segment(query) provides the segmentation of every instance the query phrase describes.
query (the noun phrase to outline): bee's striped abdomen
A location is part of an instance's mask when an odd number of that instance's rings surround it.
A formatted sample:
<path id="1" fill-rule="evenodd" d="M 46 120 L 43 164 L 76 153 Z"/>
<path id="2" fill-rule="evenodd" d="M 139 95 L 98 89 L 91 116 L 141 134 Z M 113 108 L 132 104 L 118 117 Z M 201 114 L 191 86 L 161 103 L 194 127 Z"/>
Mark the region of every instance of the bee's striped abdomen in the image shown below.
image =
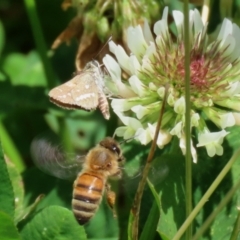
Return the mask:
<path id="1" fill-rule="evenodd" d="M 74 214 L 77 220 L 81 225 L 84 224 L 89 221 L 89 220 L 95 213 L 98 208 L 101 201 L 104 188 L 104 182 L 102 178 L 98 176 L 89 174 L 88 173 L 84 173 L 79 175 L 74 184 L 72 206 Z"/>

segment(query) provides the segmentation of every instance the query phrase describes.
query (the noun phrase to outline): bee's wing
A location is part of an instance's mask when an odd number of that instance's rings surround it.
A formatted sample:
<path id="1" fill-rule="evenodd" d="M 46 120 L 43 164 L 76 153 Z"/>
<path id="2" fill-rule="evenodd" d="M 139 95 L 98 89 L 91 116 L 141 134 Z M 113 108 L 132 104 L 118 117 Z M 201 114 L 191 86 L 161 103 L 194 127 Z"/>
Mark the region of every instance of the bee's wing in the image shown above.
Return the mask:
<path id="1" fill-rule="evenodd" d="M 140 164 L 139 164 L 138 168 L 136 165 L 131 165 L 131 163 L 129 163 L 124 166 L 123 168 L 124 178 L 127 179 L 126 184 L 125 183 L 127 189 L 135 188 L 135 184 L 136 182 L 138 183 L 142 177 L 142 176 L 144 169 L 144 165 Z M 166 179 L 169 174 L 169 166 L 167 162 L 163 162 L 156 164 L 152 164 L 148 174 L 148 178 L 155 186 L 161 184 Z"/>
<path id="2" fill-rule="evenodd" d="M 63 152 L 59 146 L 44 138 L 37 138 L 32 141 L 30 149 L 33 161 L 38 168 L 44 172 L 50 175 L 54 176 L 58 178 L 71 180 L 76 178 L 77 174 L 81 171 L 82 165 L 85 159 L 85 156 L 80 156 L 67 154 Z"/>

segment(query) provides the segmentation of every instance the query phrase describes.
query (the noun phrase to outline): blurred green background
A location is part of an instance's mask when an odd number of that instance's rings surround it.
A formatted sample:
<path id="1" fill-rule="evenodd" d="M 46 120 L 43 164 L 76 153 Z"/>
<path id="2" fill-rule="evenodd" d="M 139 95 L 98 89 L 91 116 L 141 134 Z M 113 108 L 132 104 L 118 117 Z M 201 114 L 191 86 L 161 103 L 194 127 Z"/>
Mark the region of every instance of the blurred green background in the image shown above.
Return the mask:
<path id="1" fill-rule="evenodd" d="M 34 137 L 43 134 L 56 134 L 69 152 L 85 152 L 106 136 L 112 136 L 118 123 L 116 116 L 111 112 L 111 119 L 107 122 L 98 110 L 92 112 L 63 110 L 50 103 L 47 94 L 52 87 L 70 79 L 75 70 L 75 55 L 78 47 L 77 42 L 73 40 L 69 46 L 63 44 L 55 51 L 50 50 L 52 43 L 77 13 L 72 9 L 63 12 L 60 0 L 40 0 L 36 1 L 28 0 L 23 1 L 15 0 L 0 0 L 0 7 L 0 136 L 4 152 L 15 167 L 11 176 L 16 181 L 13 185 L 14 196 L 19 198 L 19 208 L 15 213 L 15 217 L 22 219 L 23 214 L 31 211 L 27 207 L 31 206 L 40 194 L 45 194 L 45 198 L 39 203 L 36 209 L 37 213 L 46 207 L 56 205 L 71 209 L 72 183 L 54 178 L 43 173 L 34 166 L 29 152 L 30 144 Z M 151 174 L 156 190 L 162 192 L 163 216 L 164 221 L 158 226 L 159 213 L 153 206 L 154 198 L 148 188 L 144 191 L 140 228 L 144 234 L 150 239 L 161 239 L 156 231 L 157 225 L 159 233 L 164 226 L 166 230 L 172 229 L 176 230 L 181 224 L 184 217 L 183 178 L 184 172 L 183 167 L 184 159 L 178 147 L 179 142 L 173 141 L 171 146 L 167 146 L 163 151 L 157 152 L 166 154 L 158 158 Z M 149 151 L 149 146 L 139 148 L 136 142 L 122 146 L 127 160 L 125 165 L 126 175 L 121 181 L 113 183 L 113 188 L 119 192 L 118 196 L 119 221 L 113 218 L 111 212 L 104 201 L 94 219 L 85 228 L 89 239 L 127 239 L 127 228 L 129 212 L 139 179 L 139 174 Z M 238 146 L 239 139 L 239 129 L 235 128 L 228 137 L 224 145 L 224 156 L 209 159 L 204 149 L 199 150 L 199 163 L 193 167 L 194 177 L 194 203 L 198 202 L 202 195 Z M 229 1 L 216 1 L 211 1 L 211 9 L 209 21 L 209 33 L 213 32 L 224 17 L 228 17 L 239 24 L 240 16 L 240 1 L 235 0 L 229 5 Z M 209 230 L 203 239 L 220 239 L 228 226 L 233 225 L 237 213 L 234 210 L 238 201 L 237 195 L 228 207 L 224 210 L 213 228 L 215 235 Z M 239 163 L 227 177 L 196 221 L 195 228 L 197 228 L 215 207 L 239 175 Z M 37 228 L 39 221 L 32 222 L 32 226 L 25 227 L 32 220 L 32 216 L 18 225 L 23 239 L 45 239 L 40 237 L 34 238 L 29 233 L 29 228 Z M 182 3 L 178 1 L 164 1 L 172 9 L 182 9 Z M 55 212 L 47 224 L 56 221 L 58 215 L 53 208 L 48 215 Z M 151 209 L 156 212 L 154 223 L 149 229 L 153 219 L 149 213 Z M 28 18 L 35 13 L 38 17 L 34 24 Z M 72 234 L 64 239 L 76 239 Z M 161 184 L 168 174 L 168 180 Z"/>

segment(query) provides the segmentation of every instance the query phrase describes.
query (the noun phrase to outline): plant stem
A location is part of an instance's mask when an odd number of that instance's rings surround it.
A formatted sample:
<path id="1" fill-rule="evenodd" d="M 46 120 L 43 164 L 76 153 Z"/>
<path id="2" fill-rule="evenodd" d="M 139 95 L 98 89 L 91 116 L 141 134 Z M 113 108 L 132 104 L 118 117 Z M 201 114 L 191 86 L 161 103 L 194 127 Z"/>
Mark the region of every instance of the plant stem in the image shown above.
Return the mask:
<path id="1" fill-rule="evenodd" d="M 131 238 L 134 240 L 138 240 L 138 235 L 139 219 L 141 203 L 143 192 L 147 179 L 148 173 L 151 166 L 151 162 L 152 162 L 156 146 L 156 144 L 158 137 L 162 121 L 162 119 L 166 102 L 167 99 L 168 87 L 167 85 L 165 88 L 165 93 L 157 124 L 153 141 L 152 142 L 145 166 L 143 170 L 142 177 L 139 183 L 138 187 L 133 203 L 131 211 L 133 213 L 134 217 L 133 222 L 131 228 L 131 234 L 132 234 Z"/>
<path id="2" fill-rule="evenodd" d="M 240 178 L 237 183 L 230 189 L 226 195 L 219 204 L 209 216 L 192 239 L 192 240 L 196 240 L 203 235 L 203 234 L 208 228 L 217 215 L 227 204 L 231 199 L 232 197 L 239 188 L 240 186 Z M 236 223 L 237 228 L 234 229 L 237 231 L 233 231 L 232 236 L 234 236 L 234 232 L 238 234 L 239 228 L 239 213 L 238 216 Z M 231 240 L 238 239 L 233 237 L 232 237 Z"/>
<path id="3" fill-rule="evenodd" d="M 185 0 L 184 5 L 184 38 L 185 60 L 185 102 L 186 106 L 185 119 L 185 132 L 186 144 L 185 167 L 185 188 L 186 198 L 185 202 L 186 218 L 189 216 L 192 211 L 192 169 L 191 146 L 191 125 L 190 112 L 191 108 L 190 93 L 190 51 L 189 28 L 189 16 L 188 1 Z M 191 239 L 192 235 L 192 227 L 190 224 L 186 232 L 186 239 Z"/>
<path id="4" fill-rule="evenodd" d="M 204 204 L 208 201 L 209 198 L 221 182 L 231 168 L 234 162 L 239 158 L 240 154 L 240 149 L 238 149 L 229 161 L 222 170 L 214 181 L 204 195 L 196 206 L 188 217 L 182 225 L 172 240 L 178 240 L 183 235 L 187 228 L 192 222 L 193 220 L 202 208 Z"/>
<path id="5" fill-rule="evenodd" d="M 39 53 L 43 66 L 44 66 L 45 74 L 48 86 L 49 89 L 53 88 L 56 85 L 55 76 L 52 69 L 49 59 L 47 55 L 47 47 L 44 38 L 42 30 L 38 16 L 36 8 L 35 1 L 33 0 L 24 0 L 26 9 L 30 22 L 38 53 Z"/>

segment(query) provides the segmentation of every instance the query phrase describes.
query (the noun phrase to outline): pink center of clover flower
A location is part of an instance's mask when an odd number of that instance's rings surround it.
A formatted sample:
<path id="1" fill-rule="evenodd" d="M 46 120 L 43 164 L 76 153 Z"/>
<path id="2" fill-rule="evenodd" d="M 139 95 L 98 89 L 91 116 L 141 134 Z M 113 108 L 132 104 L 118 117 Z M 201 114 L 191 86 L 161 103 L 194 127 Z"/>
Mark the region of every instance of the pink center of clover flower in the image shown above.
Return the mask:
<path id="1" fill-rule="evenodd" d="M 208 80 L 207 73 L 208 75 L 208 66 L 206 66 L 204 56 L 199 56 L 201 57 L 194 56 L 191 61 L 190 64 L 190 80 L 191 88 L 192 90 L 201 91 L 209 89 L 210 85 L 210 83 Z M 177 71 L 181 79 L 181 82 L 185 81 L 184 80 L 185 75 L 184 62 L 184 57 L 183 59 L 182 57 L 177 66 Z"/>
<path id="2" fill-rule="evenodd" d="M 191 85 L 201 89 L 206 88 L 208 88 L 209 83 L 206 81 L 206 77 L 208 70 L 206 66 L 204 66 L 204 57 L 202 56 L 201 58 L 191 61 L 190 66 L 190 77 Z"/>

